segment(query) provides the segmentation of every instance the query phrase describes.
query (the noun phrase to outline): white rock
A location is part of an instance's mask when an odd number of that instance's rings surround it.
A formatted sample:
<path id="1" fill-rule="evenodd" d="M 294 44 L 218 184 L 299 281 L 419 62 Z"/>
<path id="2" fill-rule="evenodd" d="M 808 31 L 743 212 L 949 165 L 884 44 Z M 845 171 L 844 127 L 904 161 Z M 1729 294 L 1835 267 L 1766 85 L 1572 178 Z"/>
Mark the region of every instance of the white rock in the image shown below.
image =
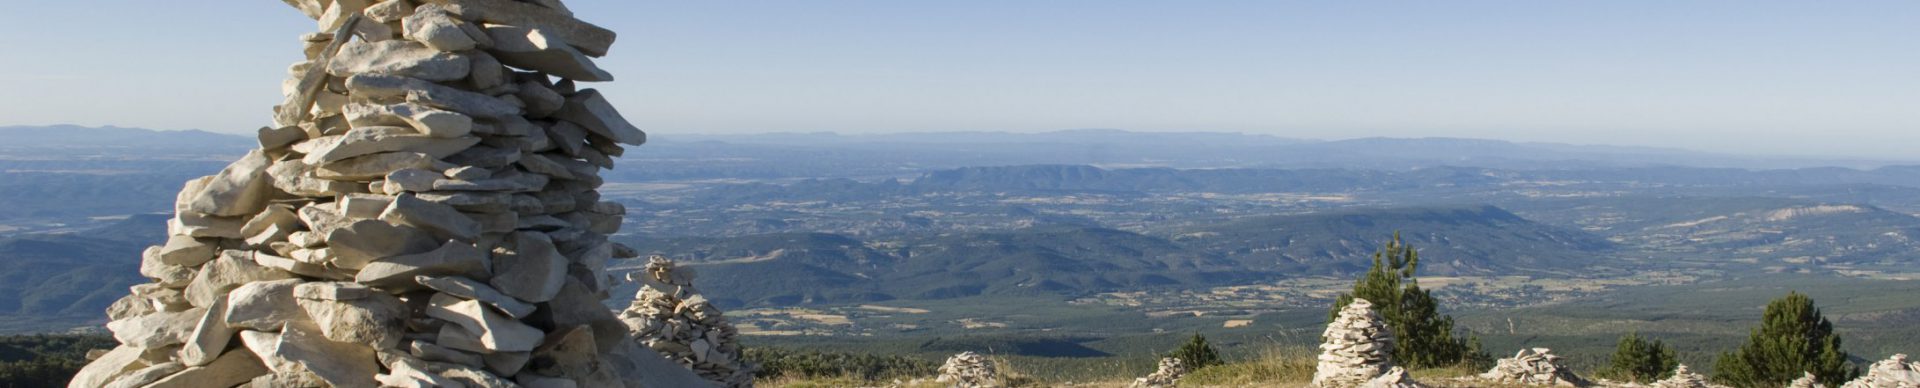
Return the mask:
<path id="1" fill-rule="evenodd" d="M 420 287 L 414 280 L 416 276 L 471 276 L 483 279 L 488 273 L 487 254 L 468 243 L 448 242 L 437 249 L 425 253 L 388 258 L 376 261 L 365 266 L 355 277 L 355 282 L 386 289 L 412 290 Z"/>
<path id="2" fill-rule="evenodd" d="M 404 304 L 395 297 L 384 294 L 369 294 L 358 299 L 337 300 L 301 298 L 297 300 L 298 307 L 311 316 L 323 336 L 332 341 L 363 344 L 376 349 L 394 349 L 401 341 L 408 311 Z"/>
<path id="3" fill-rule="evenodd" d="M 373 289 L 360 284 L 344 282 L 311 282 L 297 285 L 293 293 L 296 298 L 314 300 L 347 301 L 366 298 L 376 294 Z"/>
<path id="4" fill-rule="evenodd" d="M 497 250 L 493 256 L 495 275 L 490 284 L 503 293 L 524 301 L 536 303 L 548 301 L 558 294 L 565 282 L 568 269 L 566 259 L 557 250 L 550 239 L 544 233 L 521 232 L 508 235 L 506 250 Z"/>
<path id="5" fill-rule="evenodd" d="M 464 55 L 437 50 L 422 43 L 404 40 L 392 40 L 377 42 L 356 41 L 345 44 L 329 64 L 327 72 L 336 77 L 348 77 L 358 74 L 380 74 L 410 77 L 431 81 L 451 81 L 467 77 L 470 71 L 471 60 Z"/>
<path id="6" fill-rule="evenodd" d="M 205 182 L 203 190 L 193 197 L 188 210 L 206 215 L 230 217 L 235 216 L 251 216 L 264 208 L 271 197 L 272 184 L 266 173 L 267 167 L 272 163 L 261 150 L 255 150 L 228 166 L 210 180 Z"/>
<path id="7" fill-rule="evenodd" d="M 189 236 L 175 235 L 170 237 L 160 251 L 160 260 L 164 263 L 178 266 L 191 267 L 197 267 L 214 259 L 216 249 L 214 245 Z"/>
<path id="8" fill-rule="evenodd" d="M 230 327 L 266 331 L 277 331 L 290 322 L 306 321 L 311 319 L 295 304 L 294 288 L 305 281 L 297 279 L 255 282 L 242 285 L 230 293 L 227 300 L 228 306 L 225 316 L 226 322 Z"/>
<path id="9" fill-rule="evenodd" d="M 103 387 L 120 377 L 149 366 L 141 359 L 144 349 L 127 345 L 117 347 L 100 357 L 95 359 L 76 373 L 69 382 L 69 387 L 81 388 Z"/>
<path id="10" fill-rule="evenodd" d="M 413 78 L 372 74 L 364 74 L 351 77 L 345 83 L 353 95 L 376 99 L 402 98 L 406 101 L 423 104 L 464 114 L 473 118 L 502 119 L 518 116 L 523 113 L 520 108 L 492 96 L 463 90 Z"/>
<path id="11" fill-rule="evenodd" d="M 186 297 L 194 306 L 201 307 L 211 306 L 230 291 L 243 285 L 252 282 L 288 279 L 293 278 L 292 274 L 279 270 L 262 266 L 253 261 L 247 251 L 231 251 L 223 251 L 218 258 L 202 267 L 191 284 L 185 290 Z"/>
<path id="12" fill-rule="evenodd" d="M 349 123 L 355 127 L 388 126 L 409 126 L 415 129 L 418 133 L 437 138 L 457 138 L 471 134 L 474 126 L 472 118 L 459 113 L 438 109 L 423 105 L 408 103 L 386 105 L 363 103 L 355 103 L 346 106 L 344 110 Z"/>
<path id="13" fill-rule="evenodd" d="M 487 284 L 463 277 L 455 276 L 436 277 L 432 276 L 416 276 L 416 282 L 431 289 L 454 296 L 483 302 L 516 319 L 524 318 L 533 313 L 536 309 L 534 305 L 519 301 L 500 292 Z"/>
<path id="14" fill-rule="evenodd" d="M 623 144 L 640 145 L 646 143 L 646 134 L 631 124 L 596 90 L 588 89 L 575 94 L 567 99 L 566 104 L 553 117 L 577 124 L 591 132 Z"/>
<path id="15" fill-rule="evenodd" d="M 396 127 L 364 127 L 351 129 L 345 135 L 334 137 L 333 136 L 310 140 L 312 142 L 319 142 L 314 152 L 306 155 L 302 161 L 307 164 L 323 166 L 330 162 L 366 155 L 388 152 L 411 152 L 425 154 L 435 159 L 447 157 L 479 143 L 479 139 L 474 137 L 454 138 L 440 138 L 416 133 L 412 128 Z"/>
<path id="16" fill-rule="evenodd" d="M 472 242 L 479 236 L 479 224 L 451 206 L 422 200 L 410 194 L 401 194 L 379 216 L 380 220 L 399 225 L 411 226 L 432 233 L 441 240 L 450 239 Z"/>
<path id="17" fill-rule="evenodd" d="M 477 42 L 461 28 L 459 20 L 437 7 L 424 7 L 424 9 L 416 9 L 415 13 L 405 17 L 402 22 L 404 34 L 408 39 L 420 42 L 437 50 L 451 52 L 470 50 L 477 46 Z"/>
<path id="18" fill-rule="evenodd" d="M 243 343 L 263 360 L 267 368 L 275 373 L 298 374 L 309 374 L 333 386 L 340 387 L 368 387 L 377 386 L 373 378 L 379 371 L 373 349 L 360 344 L 332 341 L 318 333 L 318 329 L 307 325 L 288 325 L 281 334 L 248 330 L 240 332 Z"/>
<path id="19" fill-rule="evenodd" d="M 574 18 L 569 13 L 538 5 L 509 0 L 423 0 L 424 3 L 445 5 L 452 11 L 469 19 L 478 19 L 490 24 L 513 25 L 539 29 L 566 42 L 585 54 L 597 57 L 605 55 L 617 36 L 614 32 Z"/>
<path id="20" fill-rule="evenodd" d="M 498 314 L 478 301 L 466 300 L 448 294 L 436 294 L 426 311 L 427 315 L 456 324 L 470 333 L 477 334 L 480 345 L 488 352 L 505 352 L 530 351 L 540 344 L 545 335 L 541 330 Z"/>
<path id="21" fill-rule="evenodd" d="M 565 43 L 562 39 L 550 36 L 543 31 L 524 27 L 505 25 L 491 25 L 486 27 L 486 32 L 496 45 L 487 51 L 504 64 L 514 67 L 546 73 L 578 81 L 592 82 L 613 81 L 613 76 L 595 65 L 589 57 Z"/>
<path id="22" fill-rule="evenodd" d="M 109 322 L 106 327 L 121 344 L 144 349 L 154 349 L 183 344 L 192 333 L 196 322 L 205 312 L 205 308 L 196 308 L 185 311 L 176 312 L 160 311 L 138 317 Z"/>
<path id="23" fill-rule="evenodd" d="M 178 357 L 183 364 L 193 367 L 208 365 L 214 363 L 227 346 L 237 330 L 226 324 L 227 300 L 223 297 L 209 308 L 205 309 L 192 331 L 185 340 Z"/>
<path id="24" fill-rule="evenodd" d="M 395 170 L 414 168 L 419 169 L 426 169 L 434 167 L 439 160 L 429 155 L 416 152 L 383 152 L 359 156 L 322 164 L 316 171 L 316 176 L 323 179 L 354 181 L 366 181 L 380 179 Z"/>
<path id="25" fill-rule="evenodd" d="M 210 387 L 230 387 L 245 383 L 254 378 L 270 372 L 252 352 L 244 348 L 240 348 L 225 352 L 206 365 L 189 367 L 182 371 L 154 382 L 144 388 L 187 388 Z"/>
<path id="26" fill-rule="evenodd" d="M 437 245 L 436 240 L 431 236 L 415 229 L 396 226 L 385 221 L 371 220 L 359 220 L 337 229 L 327 235 L 327 240 L 335 257 L 334 264 L 339 267 L 350 269 L 360 269 L 372 262 L 384 258 L 416 254 L 434 250 Z"/>

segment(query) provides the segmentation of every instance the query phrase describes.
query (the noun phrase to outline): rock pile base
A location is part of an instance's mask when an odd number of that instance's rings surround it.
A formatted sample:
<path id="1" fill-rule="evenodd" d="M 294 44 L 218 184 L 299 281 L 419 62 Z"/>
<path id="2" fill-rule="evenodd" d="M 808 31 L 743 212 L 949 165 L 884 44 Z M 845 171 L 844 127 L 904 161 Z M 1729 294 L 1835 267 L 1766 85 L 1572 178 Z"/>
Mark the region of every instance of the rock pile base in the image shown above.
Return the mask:
<path id="1" fill-rule="evenodd" d="M 753 386 L 754 370 L 744 359 L 737 341 L 738 330 L 692 286 L 696 273 L 690 268 L 680 268 L 664 257 L 654 256 L 641 272 L 630 275 L 630 279 L 642 284 L 631 306 L 620 314 L 636 341 L 691 369 L 702 377 L 728 388 Z"/>
<path id="2" fill-rule="evenodd" d="M 1805 372 L 1803 376 L 1789 383 L 1788 388 L 1827 388 L 1829 387 L 1818 382 L 1816 376 L 1809 372 Z"/>
<path id="3" fill-rule="evenodd" d="M 1323 340 L 1312 387 L 1322 388 L 1385 387 L 1422 387 L 1419 383 L 1412 380 L 1403 369 L 1394 366 L 1391 355 L 1394 345 L 1394 338 L 1380 317 L 1371 309 L 1371 303 L 1363 299 L 1355 299 L 1343 309 L 1335 320 L 1330 323 L 1323 335 Z"/>
<path id="4" fill-rule="evenodd" d="M 1003 386 L 997 369 L 992 360 L 985 356 L 974 352 L 964 352 L 949 358 L 938 370 L 940 374 L 935 381 L 942 383 L 946 383 L 955 388 L 998 388 Z"/>
<path id="5" fill-rule="evenodd" d="M 1865 375 L 1843 385 L 1842 388 L 1920 388 L 1920 363 L 1908 361 L 1907 354 L 1896 354 L 1888 359 L 1877 362 L 1870 366 Z"/>
<path id="6" fill-rule="evenodd" d="M 1592 384 L 1581 378 L 1560 363 L 1561 358 L 1551 354 L 1548 348 L 1533 348 L 1523 349 L 1510 358 L 1498 360 L 1497 365 L 1485 373 L 1479 375 L 1479 379 L 1505 384 L 1584 387 Z"/>
<path id="7" fill-rule="evenodd" d="M 1159 363 L 1156 372 L 1144 377 L 1138 378 L 1129 387 L 1134 388 L 1171 388 L 1176 386 L 1180 378 L 1190 371 L 1179 358 L 1162 358 Z"/>

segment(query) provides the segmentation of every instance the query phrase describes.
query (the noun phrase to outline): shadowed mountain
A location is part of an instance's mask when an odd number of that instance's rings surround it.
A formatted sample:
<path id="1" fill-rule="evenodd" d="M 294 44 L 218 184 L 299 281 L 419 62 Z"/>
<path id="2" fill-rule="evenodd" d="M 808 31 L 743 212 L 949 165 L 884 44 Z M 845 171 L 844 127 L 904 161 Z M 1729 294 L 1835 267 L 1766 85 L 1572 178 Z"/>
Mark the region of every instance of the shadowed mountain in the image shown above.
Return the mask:
<path id="1" fill-rule="evenodd" d="M 1578 227 L 1627 244 L 1641 245 L 1656 251 L 1706 259 L 1751 260 L 1757 257 L 1779 258 L 1783 261 L 1772 265 L 1819 263 L 1887 264 L 1911 263 L 1920 253 L 1920 217 L 1868 205 L 1829 203 L 1794 199 L 1741 197 L 1723 198 L 1630 197 L 1623 198 L 1546 201 L 1518 205 L 1523 212 L 1550 223 Z"/>
<path id="2" fill-rule="evenodd" d="M 1494 206 L 1466 207 L 1403 208 L 1342 210 L 1310 214 L 1251 217 L 1179 232 L 1174 241 L 1241 262 L 1248 268 L 1319 272 L 1358 272 L 1367 269 L 1371 256 L 1387 237 L 1399 232 L 1403 239 L 1420 250 L 1423 273 L 1440 275 L 1548 272 L 1582 267 L 1601 262 L 1614 244 L 1586 233 L 1535 223 Z"/>

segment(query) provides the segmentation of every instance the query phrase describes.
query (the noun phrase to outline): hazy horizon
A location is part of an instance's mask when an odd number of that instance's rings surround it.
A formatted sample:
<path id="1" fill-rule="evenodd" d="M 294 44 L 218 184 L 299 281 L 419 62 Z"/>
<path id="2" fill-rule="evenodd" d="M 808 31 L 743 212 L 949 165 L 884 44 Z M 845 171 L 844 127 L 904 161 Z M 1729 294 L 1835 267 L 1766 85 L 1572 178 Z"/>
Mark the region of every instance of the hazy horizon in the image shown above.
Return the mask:
<path id="1" fill-rule="evenodd" d="M 1219 2 L 1200 5 L 1145 2 L 980 2 L 940 4 L 827 1 L 799 3 L 581 1 L 569 3 L 582 17 L 622 33 L 622 41 L 601 64 L 623 78 L 600 86 L 637 125 L 659 134 L 729 134 L 830 131 L 844 134 L 997 131 L 1023 133 L 1075 128 L 1117 128 L 1146 132 L 1237 132 L 1312 139 L 1452 137 L 1536 142 L 1677 148 L 1725 154 L 1906 159 L 1920 131 L 1920 40 L 1920 3 L 1889 1 L 1813 4 L 1782 2 L 1665 2 L 1547 3 L 1508 1 L 1461 3 L 1309 3 Z M 311 21 L 277 2 L 186 4 L 114 0 L 23 4 L 0 18 L 0 41 L 17 54 L 0 57 L 0 125 L 74 124 L 247 133 L 266 123 L 287 65 L 299 59 L 298 35 L 312 30 Z M 73 23 L 42 15 L 87 14 L 95 22 Z"/>

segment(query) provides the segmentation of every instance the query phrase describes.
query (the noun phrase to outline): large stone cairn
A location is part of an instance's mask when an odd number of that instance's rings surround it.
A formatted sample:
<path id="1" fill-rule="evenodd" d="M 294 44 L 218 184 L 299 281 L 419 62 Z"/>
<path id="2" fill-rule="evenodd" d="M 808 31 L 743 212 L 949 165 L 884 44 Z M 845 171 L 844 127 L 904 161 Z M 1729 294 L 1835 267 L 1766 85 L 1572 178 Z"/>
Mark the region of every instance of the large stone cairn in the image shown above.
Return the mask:
<path id="1" fill-rule="evenodd" d="M 1866 374 L 1843 385 L 1842 388 L 1920 388 L 1920 362 L 1909 362 L 1906 354 L 1896 354 L 1888 359 L 1877 362 L 1870 366 Z"/>
<path id="2" fill-rule="evenodd" d="M 1157 371 L 1144 377 L 1138 378 L 1131 384 L 1129 388 L 1171 388 L 1176 386 L 1179 380 L 1190 371 L 1179 358 L 1168 357 L 1160 359 Z"/>
<path id="3" fill-rule="evenodd" d="M 639 282 L 641 286 L 632 304 L 620 314 L 636 341 L 689 368 L 702 377 L 726 387 L 749 387 L 753 385 L 754 370 L 744 359 L 737 341 L 738 329 L 724 318 L 721 312 L 692 286 L 696 272 L 689 268 L 680 268 L 664 257 L 655 256 L 650 258 L 643 271 L 630 275 L 630 279 Z"/>
<path id="4" fill-rule="evenodd" d="M 609 241 L 626 212 L 620 204 L 601 201 L 599 171 L 646 136 L 623 119 L 599 93 L 575 84 L 613 79 L 589 59 L 607 54 L 615 33 L 576 19 L 559 0 L 283 0 L 317 21 L 320 32 L 304 36 L 306 60 L 293 65 L 271 127 L 259 130 L 259 147 L 215 175 L 189 181 L 180 192 L 166 243 L 146 250 L 139 272 L 152 279 L 110 307 L 108 328 L 123 345 L 96 358 L 73 379 L 72 387 L 305 387 L 515 387 L 675 386 L 691 376 L 626 338 L 626 328 L 601 302 L 613 280 L 604 270 L 609 259 L 634 256 L 632 250 Z"/>
<path id="5" fill-rule="evenodd" d="M 1709 382 L 1706 376 L 1692 372 L 1685 364 L 1678 365 L 1673 375 L 1667 379 L 1654 382 L 1649 386 L 1655 388 L 1729 388 L 1727 387 Z"/>
<path id="6" fill-rule="evenodd" d="M 1425 387 L 1419 383 L 1412 380 L 1404 369 L 1393 365 L 1391 355 L 1394 339 L 1384 322 L 1371 308 L 1371 303 L 1363 299 L 1354 299 L 1350 304 L 1343 308 L 1335 320 L 1331 322 L 1323 335 L 1323 341 L 1312 386 L 1318 388 L 1391 387 Z"/>
<path id="7" fill-rule="evenodd" d="M 1000 377 L 996 367 L 992 360 L 985 356 L 974 352 L 964 352 L 948 358 L 938 370 L 940 374 L 935 382 L 946 383 L 955 388 L 996 388 L 1002 386 Z"/>
<path id="8" fill-rule="evenodd" d="M 1574 374 L 1571 369 L 1561 365 L 1561 357 L 1551 354 L 1548 348 L 1522 349 L 1511 358 L 1498 360 L 1496 365 L 1487 372 L 1479 375 L 1480 379 L 1506 384 L 1584 387 L 1592 384 Z"/>

